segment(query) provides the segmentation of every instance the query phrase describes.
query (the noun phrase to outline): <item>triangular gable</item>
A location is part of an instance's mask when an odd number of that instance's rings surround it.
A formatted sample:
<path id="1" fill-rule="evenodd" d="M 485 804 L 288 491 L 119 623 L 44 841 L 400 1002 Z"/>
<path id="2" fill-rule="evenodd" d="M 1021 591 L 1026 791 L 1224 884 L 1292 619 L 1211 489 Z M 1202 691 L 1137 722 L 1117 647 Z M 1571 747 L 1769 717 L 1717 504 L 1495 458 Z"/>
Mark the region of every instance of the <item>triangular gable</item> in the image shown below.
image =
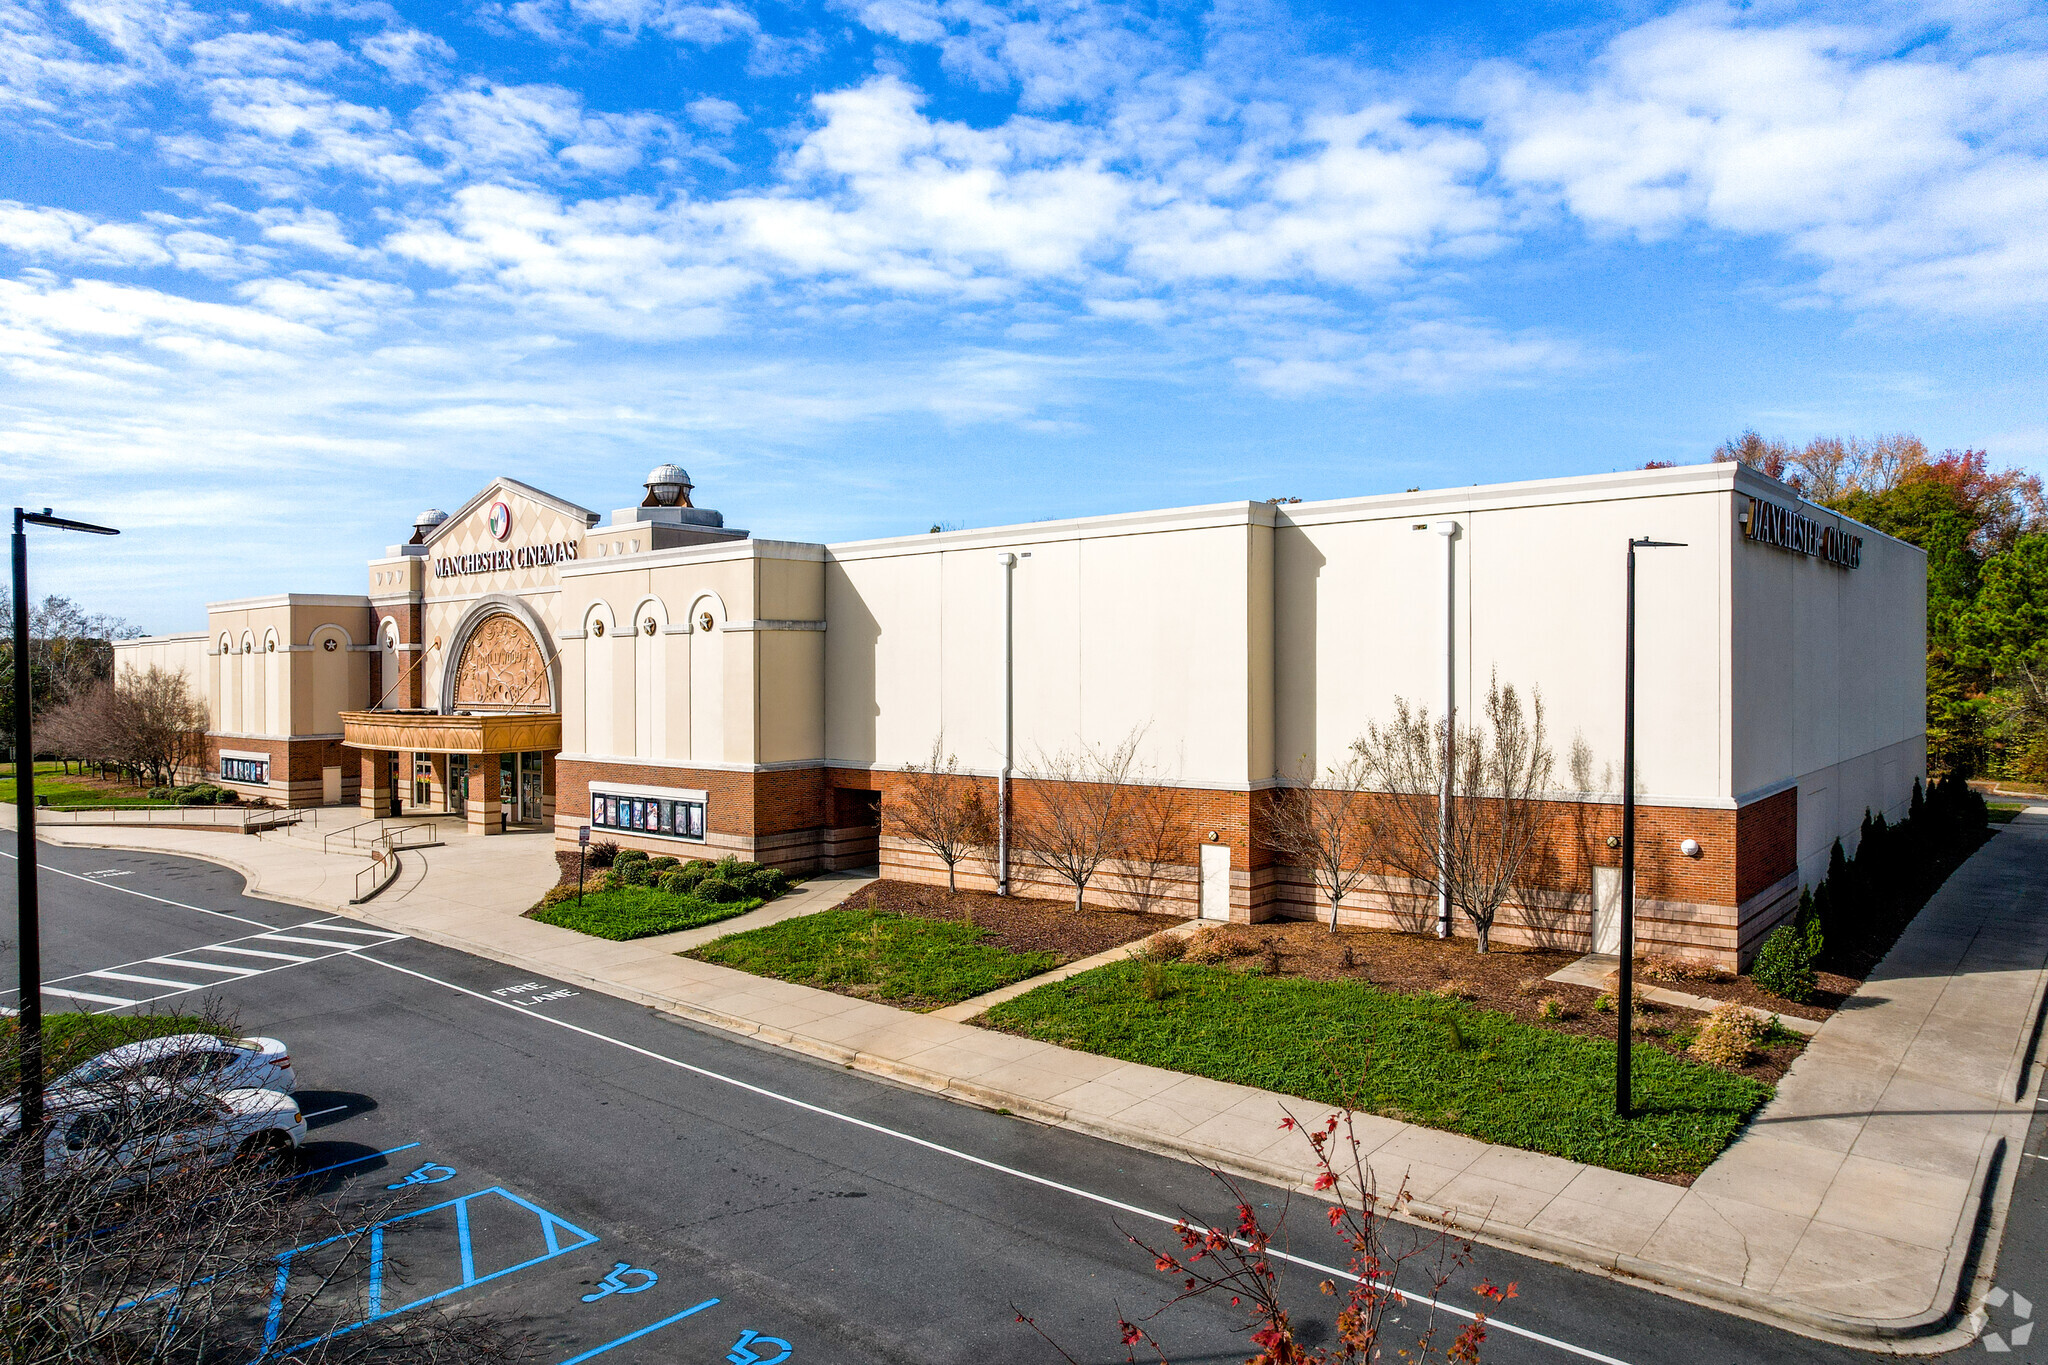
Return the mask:
<path id="1" fill-rule="evenodd" d="M 492 481 L 426 535 L 422 543 L 430 547 L 439 539 L 452 532 L 473 513 L 484 507 L 499 494 L 509 492 L 530 500 L 550 510 L 580 522 L 586 529 L 601 520 L 600 514 L 509 477 L 500 476 Z"/>

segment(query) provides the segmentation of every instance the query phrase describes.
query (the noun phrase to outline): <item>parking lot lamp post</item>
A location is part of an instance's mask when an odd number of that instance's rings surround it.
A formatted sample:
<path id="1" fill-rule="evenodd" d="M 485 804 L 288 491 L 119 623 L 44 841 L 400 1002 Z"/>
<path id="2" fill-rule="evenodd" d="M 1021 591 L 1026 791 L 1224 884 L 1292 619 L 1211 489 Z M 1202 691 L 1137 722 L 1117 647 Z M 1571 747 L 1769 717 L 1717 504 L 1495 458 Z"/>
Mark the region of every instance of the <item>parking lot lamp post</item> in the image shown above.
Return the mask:
<path id="1" fill-rule="evenodd" d="M 1629 539 L 1627 562 L 1626 593 L 1622 822 L 1619 967 L 1617 1011 L 1616 1114 L 1624 1120 L 1631 1115 L 1634 869 L 1635 853 L 1635 699 L 1636 553 L 1639 548 L 1681 547 L 1684 543 L 1659 541 L 1645 537 Z"/>
<path id="2" fill-rule="evenodd" d="M 43 1168 L 44 1085 L 42 1047 L 38 887 L 34 821 L 32 699 L 25 525 L 32 524 L 103 535 L 117 535 L 118 530 L 56 517 L 48 507 L 37 513 L 14 508 L 12 548 L 14 761 L 17 792 L 18 962 L 20 983 L 17 1024 L 21 1161 L 25 1185 L 41 1180 Z"/>

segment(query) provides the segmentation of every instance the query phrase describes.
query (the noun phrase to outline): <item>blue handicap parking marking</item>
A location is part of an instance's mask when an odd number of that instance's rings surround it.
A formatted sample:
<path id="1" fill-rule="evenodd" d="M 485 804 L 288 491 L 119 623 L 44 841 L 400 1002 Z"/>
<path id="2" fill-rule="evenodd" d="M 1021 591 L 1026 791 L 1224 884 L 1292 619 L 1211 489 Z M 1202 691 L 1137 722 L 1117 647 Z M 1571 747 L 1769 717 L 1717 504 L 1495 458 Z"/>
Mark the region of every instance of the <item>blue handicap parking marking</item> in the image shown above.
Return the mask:
<path id="1" fill-rule="evenodd" d="M 777 1365 L 790 1359 L 793 1353 L 792 1345 L 785 1340 L 761 1335 L 753 1329 L 745 1329 L 726 1358 L 730 1365 Z"/>
<path id="2" fill-rule="evenodd" d="M 620 1261 L 602 1280 L 596 1292 L 581 1296 L 581 1302 L 593 1303 L 614 1293 L 635 1294 L 650 1288 L 658 1282 L 659 1277 L 654 1271 L 631 1266 L 628 1262 Z M 640 1277 L 637 1283 L 628 1283 L 628 1278 Z"/>
<path id="3" fill-rule="evenodd" d="M 456 1169 L 437 1163 L 429 1162 L 421 1165 L 397 1182 L 386 1186 L 387 1190 L 397 1190 L 411 1186 L 438 1183 L 454 1178 L 457 1174 Z"/>
<path id="4" fill-rule="evenodd" d="M 321 1249 L 338 1247 L 342 1255 L 368 1243 L 368 1287 L 363 1318 L 282 1349 L 294 1351 L 472 1287 L 524 1270 L 597 1243 L 599 1237 L 506 1189 L 496 1186 L 374 1223 L 367 1228 L 310 1243 L 277 1255 L 274 1287 L 265 1326 L 265 1355 L 275 1348 L 295 1267 L 310 1264 Z M 413 1280 L 404 1302 L 386 1303 L 386 1270 L 391 1262 L 393 1241 L 401 1241 Z"/>

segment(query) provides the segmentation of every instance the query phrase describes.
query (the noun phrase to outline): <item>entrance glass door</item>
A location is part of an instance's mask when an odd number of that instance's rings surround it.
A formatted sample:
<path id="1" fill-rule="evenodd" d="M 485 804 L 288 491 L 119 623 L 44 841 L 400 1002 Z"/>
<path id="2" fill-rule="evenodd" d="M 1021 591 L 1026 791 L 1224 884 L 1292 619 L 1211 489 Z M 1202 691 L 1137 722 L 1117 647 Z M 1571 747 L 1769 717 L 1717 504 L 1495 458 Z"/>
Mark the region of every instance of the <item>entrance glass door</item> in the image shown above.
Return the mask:
<path id="1" fill-rule="evenodd" d="M 501 754 L 499 758 L 501 829 L 520 818 L 516 811 L 517 803 L 517 756 L 513 754 Z"/>
<path id="2" fill-rule="evenodd" d="M 470 763 L 469 755 L 451 755 L 449 759 L 449 807 L 451 814 L 466 815 L 467 807 L 467 787 Z"/>
<path id="3" fill-rule="evenodd" d="M 543 755 L 539 753 L 528 753 L 520 755 L 519 805 L 521 822 L 538 823 L 544 819 L 542 768 Z"/>

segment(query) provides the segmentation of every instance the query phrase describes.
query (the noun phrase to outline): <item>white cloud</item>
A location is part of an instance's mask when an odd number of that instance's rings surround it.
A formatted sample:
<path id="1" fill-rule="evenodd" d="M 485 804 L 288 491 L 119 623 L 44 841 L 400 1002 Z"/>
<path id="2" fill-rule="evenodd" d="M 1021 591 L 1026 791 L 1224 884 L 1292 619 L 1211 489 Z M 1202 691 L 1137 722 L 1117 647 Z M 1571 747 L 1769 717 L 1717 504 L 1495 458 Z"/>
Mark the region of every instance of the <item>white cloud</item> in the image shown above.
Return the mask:
<path id="1" fill-rule="evenodd" d="M 2048 102 L 2048 54 L 2004 51 L 1957 55 L 1939 47 L 1904 51 L 1881 26 L 1763 25 L 1743 12 L 1709 5 L 1629 29 L 1609 44 L 1581 81 L 1558 81 L 1499 67 L 1474 78 L 1467 95 L 1486 115 L 1505 179 L 1545 193 L 1593 228 L 1654 239 L 1698 227 L 1780 239 L 1798 256 L 1820 262 L 1819 291 L 1859 307 L 1898 306 L 1918 312 L 1969 314 L 2035 307 L 2048 301 L 2048 254 L 2039 225 L 2048 215 L 2048 141 L 2039 112 Z"/>
<path id="2" fill-rule="evenodd" d="M 412 28 L 388 29 L 362 39 L 358 45 L 363 56 L 383 69 L 391 79 L 402 84 L 417 85 L 435 85 L 458 57 L 454 49 L 440 37 Z"/>
<path id="3" fill-rule="evenodd" d="M 706 96 L 695 100 L 686 105 L 686 111 L 693 122 L 716 133 L 727 133 L 745 121 L 745 114 L 736 103 L 718 97 Z"/>
<path id="4" fill-rule="evenodd" d="M 502 169 L 516 175 L 618 175 L 639 165 L 652 150 L 680 139 L 670 121 L 651 114 L 622 115 L 586 112 L 580 95 L 556 85 L 505 86 L 472 81 L 429 102 L 415 119 L 423 142 L 441 155 L 452 169 L 473 174 Z"/>
<path id="5" fill-rule="evenodd" d="M 139 224 L 102 223 L 82 213 L 0 200 L 0 245 L 33 259 L 61 261 L 74 264 L 125 267 L 130 268 L 169 264 L 172 258 L 153 229 Z"/>

